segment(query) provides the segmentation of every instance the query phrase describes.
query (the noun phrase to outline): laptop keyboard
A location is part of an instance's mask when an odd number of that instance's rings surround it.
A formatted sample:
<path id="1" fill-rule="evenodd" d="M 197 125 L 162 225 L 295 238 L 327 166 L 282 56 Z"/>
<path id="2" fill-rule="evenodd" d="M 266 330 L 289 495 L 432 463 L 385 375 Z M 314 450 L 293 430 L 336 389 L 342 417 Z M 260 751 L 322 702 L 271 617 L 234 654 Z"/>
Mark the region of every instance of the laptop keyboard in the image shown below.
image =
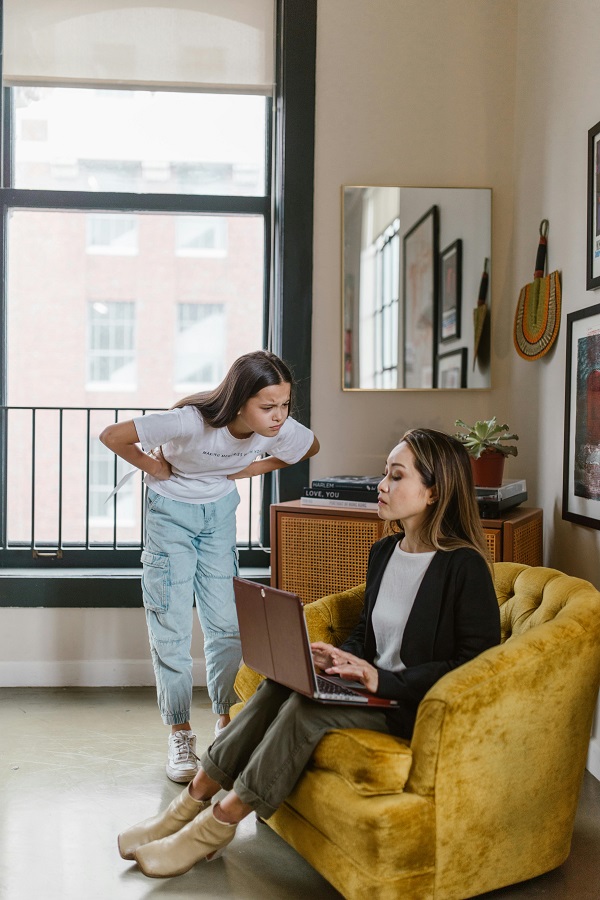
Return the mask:
<path id="1" fill-rule="evenodd" d="M 340 684 L 331 682 L 318 675 L 316 677 L 319 696 L 325 699 L 329 699 L 333 700 L 341 698 L 352 701 L 360 702 L 364 703 L 364 699 L 363 695 L 359 694 L 352 689 Z"/>

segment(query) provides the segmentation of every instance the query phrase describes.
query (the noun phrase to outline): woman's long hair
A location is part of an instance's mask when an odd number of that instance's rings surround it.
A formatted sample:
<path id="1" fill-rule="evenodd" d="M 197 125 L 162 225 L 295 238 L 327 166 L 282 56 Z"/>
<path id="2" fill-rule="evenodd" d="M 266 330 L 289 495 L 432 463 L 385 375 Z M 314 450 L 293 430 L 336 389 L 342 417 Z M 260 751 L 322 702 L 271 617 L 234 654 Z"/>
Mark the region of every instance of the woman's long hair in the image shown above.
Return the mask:
<path id="1" fill-rule="evenodd" d="M 470 458 L 464 446 L 456 439 L 444 433 L 428 429 L 412 429 L 404 434 L 400 442 L 405 442 L 414 454 L 415 466 L 425 487 L 436 489 L 437 497 L 434 503 L 427 507 L 427 516 L 421 532 L 421 539 L 439 550 L 452 550 L 461 547 L 468 547 L 477 550 L 490 565 L 490 556 L 482 526 L 475 494 Z M 387 533 L 403 532 L 402 521 L 395 521 L 386 529 Z"/>
<path id="2" fill-rule="evenodd" d="M 224 427 L 234 421 L 239 411 L 248 400 L 257 394 L 265 387 L 282 384 L 289 384 L 293 394 L 294 380 L 289 368 L 281 359 L 271 352 L 262 350 L 252 352 L 239 357 L 231 366 L 224 379 L 215 389 L 191 395 L 177 402 L 173 407 L 194 406 L 202 416 L 208 425 L 214 428 Z"/>

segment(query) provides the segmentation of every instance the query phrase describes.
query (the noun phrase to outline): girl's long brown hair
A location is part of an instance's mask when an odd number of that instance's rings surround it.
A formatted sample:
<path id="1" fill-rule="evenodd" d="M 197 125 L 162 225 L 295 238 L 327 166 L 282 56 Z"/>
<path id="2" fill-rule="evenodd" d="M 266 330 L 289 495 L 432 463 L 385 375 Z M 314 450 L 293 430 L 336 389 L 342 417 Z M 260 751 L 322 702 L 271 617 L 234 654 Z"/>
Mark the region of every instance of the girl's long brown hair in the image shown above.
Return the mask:
<path id="1" fill-rule="evenodd" d="M 231 366 L 224 379 L 215 389 L 191 395 L 177 402 L 173 408 L 179 408 L 190 405 L 195 407 L 209 425 L 214 428 L 224 427 L 233 422 L 242 406 L 265 387 L 282 384 L 289 384 L 293 394 L 294 380 L 289 368 L 281 359 L 271 352 L 262 350 L 252 352 L 239 357 Z"/>
<path id="2" fill-rule="evenodd" d="M 464 446 L 456 439 L 444 433 L 429 429 L 412 429 L 404 434 L 399 443 L 406 442 L 413 454 L 416 468 L 425 486 L 436 489 L 437 495 L 435 503 L 428 507 L 428 514 L 420 537 L 437 550 L 452 550 L 461 547 L 469 547 L 481 554 L 489 565 L 491 562 L 476 499 L 470 459 Z M 403 532 L 402 521 L 396 520 L 385 529 L 387 533 Z"/>

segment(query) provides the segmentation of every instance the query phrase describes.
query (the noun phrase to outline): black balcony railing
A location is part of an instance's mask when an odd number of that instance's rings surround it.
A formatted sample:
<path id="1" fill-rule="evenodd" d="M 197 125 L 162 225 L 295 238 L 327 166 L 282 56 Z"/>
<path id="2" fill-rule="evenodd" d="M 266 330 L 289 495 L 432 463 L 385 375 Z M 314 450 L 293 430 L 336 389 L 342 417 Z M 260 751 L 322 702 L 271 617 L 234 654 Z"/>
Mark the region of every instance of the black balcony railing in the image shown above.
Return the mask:
<path id="1" fill-rule="evenodd" d="M 141 473 L 137 473 L 109 500 L 110 493 L 130 467 L 101 444 L 97 436 L 108 423 L 126 420 L 153 410 L 132 408 L 2 406 L 0 410 L 0 467 L 2 478 L 0 533 L 0 567 L 137 567 L 144 540 L 144 491 Z M 268 566 L 268 508 L 271 485 L 270 478 L 237 481 L 240 500 L 238 511 L 238 546 L 241 564 L 251 566 Z"/>

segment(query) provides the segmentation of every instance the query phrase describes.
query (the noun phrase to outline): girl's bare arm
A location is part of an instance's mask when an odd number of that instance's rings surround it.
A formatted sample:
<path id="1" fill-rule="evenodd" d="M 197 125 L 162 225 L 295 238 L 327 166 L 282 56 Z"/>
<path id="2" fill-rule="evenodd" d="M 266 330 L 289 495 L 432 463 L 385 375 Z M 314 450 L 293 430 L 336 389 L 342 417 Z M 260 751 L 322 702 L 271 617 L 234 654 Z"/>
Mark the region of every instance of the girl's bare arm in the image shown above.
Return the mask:
<path id="1" fill-rule="evenodd" d="M 267 457 L 253 461 L 246 467 L 238 472 L 228 475 L 229 480 L 251 477 L 264 474 L 271 471 L 288 467 L 290 464 L 283 461 L 275 457 Z M 297 462 L 300 462 L 315 455 L 319 451 L 320 447 L 319 443 L 316 437 L 315 437 L 311 446 L 305 455 Z"/>
<path id="2" fill-rule="evenodd" d="M 99 436 L 100 441 L 114 453 L 131 464 L 159 480 L 167 480 L 171 475 L 171 467 L 159 451 L 152 455 L 144 453 L 139 446 L 139 438 L 133 420 L 128 420 L 107 426 Z"/>

